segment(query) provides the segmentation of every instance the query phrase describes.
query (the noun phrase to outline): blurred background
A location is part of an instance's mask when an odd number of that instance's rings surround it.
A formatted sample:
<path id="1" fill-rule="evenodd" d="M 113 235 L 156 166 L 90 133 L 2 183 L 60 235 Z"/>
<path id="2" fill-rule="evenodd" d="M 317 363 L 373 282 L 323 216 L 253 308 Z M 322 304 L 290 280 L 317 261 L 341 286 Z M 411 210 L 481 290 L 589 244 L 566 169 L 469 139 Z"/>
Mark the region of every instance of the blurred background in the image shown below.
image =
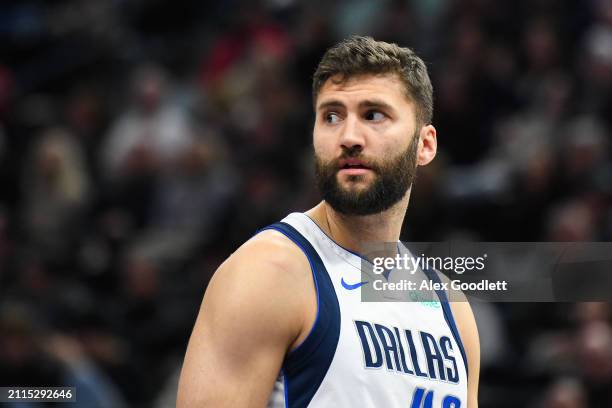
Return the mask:
<path id="1" fill-rule="evenodd" d="M 351 34 L 365 34 L 413 48 L 428 62 L 435 90 L 434 125 L 438 128 L 439 155 L 431 165 L 420 169 L 401 239 L 432 242 L 460 236 L 483 241 L 612 241 L 612 1 L 495 0 L 191 1 L 56 0 L 52 1 L 3 1 L 0 17 L 0 385 L 77 385 L 80 407 L 173 407 L 183 353 L 208 280 L 219 264 L 258 228 L 316 204 L 319 198 L 313 184 L 311 77 L 325 49 Z M 480 407 L 610 407 L 612 399 L 612 322 L 609 304 L 475 304 L 482 345 Z"/>

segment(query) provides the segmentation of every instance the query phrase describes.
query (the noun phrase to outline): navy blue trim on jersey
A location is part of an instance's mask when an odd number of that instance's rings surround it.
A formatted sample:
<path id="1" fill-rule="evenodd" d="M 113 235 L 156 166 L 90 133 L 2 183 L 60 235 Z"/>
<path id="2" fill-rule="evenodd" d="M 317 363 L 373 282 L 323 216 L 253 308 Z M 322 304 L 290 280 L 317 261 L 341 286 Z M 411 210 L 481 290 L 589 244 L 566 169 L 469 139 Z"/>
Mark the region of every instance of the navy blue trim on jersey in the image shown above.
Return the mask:
<path id="1" fill-rule="evenodd" d="M 306 408 L 311 401 L 323 380 L 330 366 L 338 344 L 340 333 L 340 308 L 333 284 L 320 257 L 308 240 L 289 224 L 283 222 L 279 222 L 266 227 L 261 230 L 275 230 L 285 235 L 299 247 L 305 254 L 311 266 L 317 297 L 317 315 L 312 328 L 304 341 L 286 355 L 282 369 L 285 386 L 285 403 L 287 408 Z"/>
<path id="2" fill-rule="evenodd" d="M 435 290 L 438 296 L 443 310 L 444 317 L 459 348 L 466 368 L 466 375 L 469 376 L 468 367 L 468 363 L 465 350 L 458 331 L 447 296 L 444 290 Z M 427 275 L 429 279 L 439 284 L 443 283 L 435 270 L 427 268 L 422 268 L 423 272 Z"/>

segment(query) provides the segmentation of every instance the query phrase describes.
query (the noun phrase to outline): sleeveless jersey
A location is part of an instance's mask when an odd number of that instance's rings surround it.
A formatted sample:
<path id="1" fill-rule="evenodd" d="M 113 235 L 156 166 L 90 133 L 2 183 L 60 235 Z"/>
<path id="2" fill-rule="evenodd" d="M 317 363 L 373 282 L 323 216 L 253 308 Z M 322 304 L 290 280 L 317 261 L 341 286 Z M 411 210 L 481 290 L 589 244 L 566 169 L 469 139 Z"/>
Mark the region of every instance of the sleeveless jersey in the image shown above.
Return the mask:
<path id="1" fill-rule="evenodd" d="M 279 231 L 295 243 L 305 254 L 311 266 L 317 297 L 317 315 L 313 327 L 304 341 L 286 355 L 268 404 L 268 408 L 338 407 L 433 408 L 467 408 L 467 359 L 444 291 L 436 291 L 438 298 L 435 302 L 406 301 L 396 302 L 362 302 L 360 292 L 361 264 L 364 260 L 358 255 L 340 246 L 324 233 L 313 220 L 303 213 L 292 213 L 281 221 L 265 228 Z M 437 272 L 420 269 L 423 274 L 433 281 L 440 282 Z M 400 252 L 408 249 L 398 244 Z"/>

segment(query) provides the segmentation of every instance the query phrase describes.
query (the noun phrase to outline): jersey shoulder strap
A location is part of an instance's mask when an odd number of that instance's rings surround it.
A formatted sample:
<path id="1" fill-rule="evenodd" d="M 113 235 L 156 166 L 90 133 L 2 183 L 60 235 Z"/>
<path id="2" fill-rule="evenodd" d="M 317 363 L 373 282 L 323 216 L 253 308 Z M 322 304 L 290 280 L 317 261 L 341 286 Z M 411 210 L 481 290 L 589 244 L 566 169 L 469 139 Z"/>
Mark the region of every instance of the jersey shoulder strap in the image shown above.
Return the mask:
<path id="1" fill-rule="evenodd" d="M 305 340 L 296 348 L 287 354 L 283 363 L 282 372 L 284 379 L 285 396 L 287 408 L 299 408 L 306 407 L 314 396 L 329 369 L 337 347 L 340 334 L 340 308 L 333 284 L 321 258 L 308 240 L 292 226 L 285 222 L 277 222 L 266 227 L 261 230 L 276 230 L 284 235 L 298 246 L 305 254 L 311 267 L 317 298 L 317 313 L 314 325 Z"/>

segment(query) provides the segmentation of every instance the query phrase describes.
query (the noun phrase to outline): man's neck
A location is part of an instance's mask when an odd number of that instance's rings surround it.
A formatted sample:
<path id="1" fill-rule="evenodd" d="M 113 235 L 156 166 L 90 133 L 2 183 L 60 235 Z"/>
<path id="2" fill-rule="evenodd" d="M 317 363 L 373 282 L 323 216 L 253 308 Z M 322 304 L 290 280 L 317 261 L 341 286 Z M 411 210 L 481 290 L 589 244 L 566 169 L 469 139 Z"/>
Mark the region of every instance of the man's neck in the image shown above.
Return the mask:
<path id="1" fill-rule="evenodd" d="M 324 201 L 305 213 L 317 223 L 322 230 L 341 246 L 356 253 L 363 253 L 368 244 L 388 242 L 396 242 L 399 238 L 410 195 L 410 189 L 405 196 L 397 203 L 386 211 L 377 214 L 362 216 L 345 215 L 336 211 Z"/>

